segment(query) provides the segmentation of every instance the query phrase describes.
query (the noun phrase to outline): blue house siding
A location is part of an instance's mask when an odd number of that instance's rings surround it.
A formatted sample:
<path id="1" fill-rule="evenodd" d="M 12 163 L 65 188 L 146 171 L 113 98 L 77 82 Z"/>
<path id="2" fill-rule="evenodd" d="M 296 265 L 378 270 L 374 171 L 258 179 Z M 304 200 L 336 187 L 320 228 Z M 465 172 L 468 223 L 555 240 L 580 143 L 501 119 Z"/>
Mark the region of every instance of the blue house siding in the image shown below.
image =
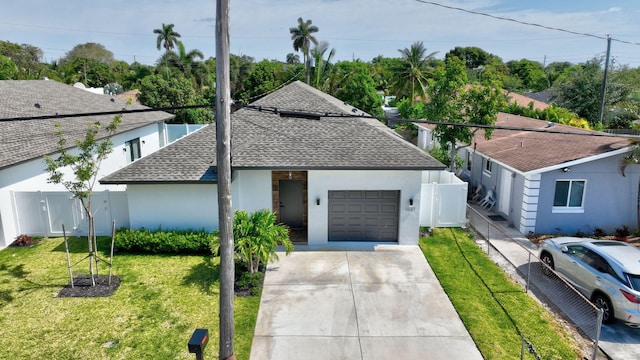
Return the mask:
<path id="1" fill-rule="evenodd" d="M 632 231 L 637 229 L 636 203 L 639 177 L 638 167 L 632 166 L 627 169 L 625 178 L 620 173 L 619 166 L 622 155 L 606 158 L 570 167 L 570 172 L 564 172 L 560 169 L 546 172 L 542 175 L 540 196 L 535 231 L 536 233 L 571 234 L 578 232 L 589 234 L 596 228 L 600 228 L 609 233 L 613 233 L 617 227 L 628 226 Z M 585 180 L 583 211 L 574 213 L 553 212 L 553 204 L 555 189 L 557 180 Z"/>

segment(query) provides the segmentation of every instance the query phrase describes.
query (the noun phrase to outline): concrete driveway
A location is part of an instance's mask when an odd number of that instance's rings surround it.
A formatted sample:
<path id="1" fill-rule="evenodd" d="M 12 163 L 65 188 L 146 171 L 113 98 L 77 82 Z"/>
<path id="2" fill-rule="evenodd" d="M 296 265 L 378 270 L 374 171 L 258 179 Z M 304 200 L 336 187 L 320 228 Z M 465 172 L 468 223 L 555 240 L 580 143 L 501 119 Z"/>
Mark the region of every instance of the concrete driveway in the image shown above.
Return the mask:
<path id="1" fill-rule="evenodd" d="M 372 247 L 371 251 L 296 251 L 290 255 L 279 254 L 280 261 L 268 265 L 251 352 L 250 360 L 275 359 L 283 360 L 297 359 L 483 359 L 420 250 L 417 246 L 384 245 Z"/>

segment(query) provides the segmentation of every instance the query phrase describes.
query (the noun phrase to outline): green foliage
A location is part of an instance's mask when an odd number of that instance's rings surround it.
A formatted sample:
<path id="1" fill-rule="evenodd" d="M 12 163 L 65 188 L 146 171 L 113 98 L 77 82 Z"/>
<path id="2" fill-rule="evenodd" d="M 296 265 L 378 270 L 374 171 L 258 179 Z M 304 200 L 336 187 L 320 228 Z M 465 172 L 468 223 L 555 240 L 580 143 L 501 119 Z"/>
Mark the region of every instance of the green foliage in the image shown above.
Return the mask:
<path id="1" fill-rule="evenodd" d="M 114 61 L 113 53 L 105 48 L 103 44 L 88 42 L 90 43 L 80 44 L 76 45 L 71 51 L 67 52 L 61 60 L 62 63 L 71 62 L 77 59 L 85 59 L 94 60 L 97 62 L 105 64 L 109 64 Z"/>
<path id="2" fill-rule="evenodd" d="M 266 265 L 269 261 L 278 259 L 276 249 L 278 245 L 283 245 L 287 256 L 293 249 L 293 245 L 289 238 L 288 228 L 284 225 L 275 223 L 277 217 L 269 209 L 264 209 L 250 214 L 243 210 L 236 211 L 233 223 L 233 230 L 235 245 L 235 251 L 240 260 L 246 264 L 251 274 L 257 272 L 261 263 Z"/>
<path id="3" fill-rule="evenodd" d="M 234 216 L 233 225 L 234 251 L 237 257 L 246 267 L 252 274 L 258 271 L 261 265 L 265 265 L 270 261 L 279 259 L 276 252 L 277 246 L 282 245 L 287 255 L 293 250 L 293 245 L 289 238 L 289 230 L 287 226 L 280 224 L 276 224 L 276 215 L 267 209 L 263 209 L 250 214 L 243 210 L 237 210 Z M 217 254 L 221 245 L 218 233 L 210 245 L 213 253 Z"/>
<path id="4" fill-rule="evenodd" d="M 123 93 L 124 91 L 123 87 L 120 84 L 116 83 L 110 83 L 104 86 L 104 93 L 106 94 L 113 95 L 117 95 Z"/>
<path id="5" fill-rule="evenodd" d="M 168 254 L 210 254 L 210 244 L 215 241 L 216 235 L 202 230 L 170 230 L 128 229 L 122 228 L 116 232 L 114 246 L 119 251 L 129 253 Z"/>
<path id="6" fill-rule="evenodd" d="M 469 69 L 478 69 L 479 67 L 483 67 L 491 63 L 494 59 L 498 59 L 501 63 L 503 61 L 495 55 L 491 54 L 480 48 L 476 47 L 456 47 L 445 55 L 445 59 L 451 57 L 456 57 L 463 61 L 466 68 Z"/>
<path id="7" fill-rule="evenodd" d="M 586 119 L 579 118 L 576 114 L 566 109 L 555 104 L 552 104 L 543 110 L 533 108 L 533 103 L 531 103 L 526 107 L 520 106 L 515 101 L 509 104 L 505 104 L 501 111 L 506 113 L 528 117 L 547 121 L 586 129 L 590 129 L 589 124 Z"/>
<path id="8" fill-rule="evenodd" d="M 15 63 L 8 58 L 0 54 L 0 80 L 14 80 L 18 78 L 18 72 L 19 74 L 18 68 Z"/>
<path id="9" fill-rule="evenodd" d="M 448 167 L 452 166 L 451 165 L 451 161 L 450 152 L 448 148 L 444 148 L 439 146 L 434 146 L 429 152 L 430 155 L 443 164 Z M 460 168 L 464 165 L 464 161 L 461 157 L 456 154 L 456 168 Z"/>
<path id="10" fill-rule="evenodd" d="M 468 78 L 462 61 L 456 57 L 449 57 L 446 61 L 444 67 L 437 68 L 434 77 L 430 79 L 427 93 L 429 100 L 425 105 L 425 114 L 427 119 L 440 122 L 449 123 L 490 125 L 494 125 L 496 120 L 498 111 L 504 106 L 505 100 L 499 84 L 495 83 L 490 86 L 467 86 Z M 450 148 L 453 157 L 455 152 L 453 148 L 458 141 L 469 145 L 475 133 L 472 126 L 437 125 L 434 130 L 442 148 Z M 490 140 L 492 129 L 485 129 L 485 137 Z M 452 166 L 451 170 L 456 171 Z"/>
<path id="11" fill-rule="evenodd" d="M 337 63 L 337 68 L 343 75 L 343 80 L 337 90 L 332 95 L 363 111 L 368 113 L 373 116 L 379 117 L 384 117 L 384 113 L 382 109 L 382 99 L 377 93 L 375 87 L 375 83 L 370 73 L 366 64 L 354 62 L 350 63 L 346 62 Z"/>
<path id="12" fill-rule="evenodd" d="M 285 73 L 283 64 L 266 60 L 257 63 L 249 75 L 245 78 L 243 88 L 245 89 L 239 96 L 238 101 L 244 103 L 252 102 L 265 95 L 273 91 L 282 85 L 285 80 L 283 74 Z"/>
<path id="13" fill-rule="evenodd" d="M 299 16 L 297 27 L 291 27 L 289 30 L 293 43 L 293 47 L 296 52 L 301 50 L 303 54 L 303 59 L 306 75 L 308 81 L 310 75 L 308 62 L 310 54 L 311 44 L 317 45 L 318 41 L 313 34 L 318 32 L 319 28 L 312 24 L 312 20 L 307 20 L 305 21 Z"/>
<path id="14" fill-rule="evenodd" d="M 154 29 L 153 33 L 157 35 L 156 43 L 158 51 L 163 47 L 167 52 L 173 49 L 177 45 L 178 39 L 182 36 L 173 30 L 174 24 L 165 24 L 163 23 L 161 29 Z"/>
<path id="15" fill-rule="evenodd" d="M 82 58 L 79 57 L 63 63 L 62 68 L 65 83 L 70 84 L 77 82 L 81 82 L 88 87 L 102 87 L 107 84 L 115 81 L 115 76 L 107 64 L 94 59 Z"/>
<path id="16" fill-rule="evenodd" d="M 412 44 L 410 48 L 398 49 L 401 55 L 401 61 L 394 70 L 395 80 L 393 87 L 398 98 L 409 98 L 412 105 L 418 97 L 425 101 L 427 81 L 431 68 L 429 61 L 434 58 L 436 52 L 428 53 L 421 40 Z"/>
<path id="17" fill-rule="evenodd" d="M 525 59 L 515 60 L 507 62 L 506 65 L 510 71 L 510 75 L 518 79 L 521 84 L 521 86 L 515 89 L 509 89 L 511 90 L 525 92 L 535 92 L 544 90 L 549 87 L 549 82 L 541 64 L 537 62 Z"/>
<path id="18" fill-rule="evenodd" d="M 198 105 L 204 103 L 204 97 L 196 92 L 192 85 L 191 81 L 180 74 L 173 76 L 167 80 L 163 75 L 158 74 L 145 77 L 140 84 L 140 92 L 138 100 L 144 105 L 156 108 L 193 105 Z M 176 116 L 174 121 L 181 123 L 190 123 L 197 124 L 210 123 L 213 119 L 212 109 L 204 108 L 197 109 L 187 109 L 172 111 Z"/>
<path id="19" fill-rule="evenodd" d="M 12 76 L 5 79 L 20 80 L 40 79 L 46 71 L 46 67 L 41 61 L 43 54 L 42 50 L 40 48 L 27 44 L 17 44 L 0 40 L 0 58 L 5 57 L 17 68 L 13 69 L 13 65 L 9 65 L 11 69 Z M 5 61 L 0 60 L 0 78 L 7 69 L 3 69 L 3 62 Z M 4 74 L 6 78 L 7 73 Z"/>
<path id="20" fill-rule="evenodd" d="M 251 273 L 252 272 L 245 272 L 247 271 L 238 273 L 238 280 L 235 281 L 235 285 L 236 291 L 249 291 L 251 296 L 259 296 L 261 291 L 262 285 L 264 278 L 264 273 L 260 272 Z"/>

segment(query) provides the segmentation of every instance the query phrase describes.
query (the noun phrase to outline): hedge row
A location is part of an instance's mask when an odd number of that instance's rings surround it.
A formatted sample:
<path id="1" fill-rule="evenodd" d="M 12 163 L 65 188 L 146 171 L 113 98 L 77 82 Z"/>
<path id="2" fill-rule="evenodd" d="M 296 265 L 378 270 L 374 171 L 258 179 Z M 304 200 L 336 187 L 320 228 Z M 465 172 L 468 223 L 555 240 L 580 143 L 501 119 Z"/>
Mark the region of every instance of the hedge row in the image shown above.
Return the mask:
<path id="1" fill-rule="evenodd" d="M 216 234 L 206 232 L 203 230 L 198 231 L 194 230 L 146 230 L 124 229 L 117 230 L 115 237 L 115 250 L 122 252 L 134 253 L 173 254 L 211 254 L 210 244 L 217 238 Z"/>

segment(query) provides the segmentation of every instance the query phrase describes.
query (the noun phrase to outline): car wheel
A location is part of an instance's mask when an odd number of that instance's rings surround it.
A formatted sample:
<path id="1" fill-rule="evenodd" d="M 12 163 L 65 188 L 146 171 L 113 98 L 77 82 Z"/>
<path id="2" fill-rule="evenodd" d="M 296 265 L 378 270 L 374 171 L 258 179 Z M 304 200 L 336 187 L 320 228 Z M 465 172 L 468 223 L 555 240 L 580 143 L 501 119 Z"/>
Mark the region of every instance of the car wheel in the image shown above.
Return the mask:
<path id="1" fill-rule="evenodd" d="M 545 275 L 549 275 L 553 274 L 551 270 L 554 270 L 554 263 L 553 258 L 550 253 L 544 252 L 541 256 L 540 261 L 547 265 L 547 266 L 542 265 L 542 270 Z"/>
<path id="2" fill-rule="evenodd" d="M 608 297 L 600 293 L 596 293 L 593 297 L 592 300 L 596 307 L 603 310 L 602 321 L 605 324 L 611 324 L 615 322 L 614 311 L 612 304 Z"/>

